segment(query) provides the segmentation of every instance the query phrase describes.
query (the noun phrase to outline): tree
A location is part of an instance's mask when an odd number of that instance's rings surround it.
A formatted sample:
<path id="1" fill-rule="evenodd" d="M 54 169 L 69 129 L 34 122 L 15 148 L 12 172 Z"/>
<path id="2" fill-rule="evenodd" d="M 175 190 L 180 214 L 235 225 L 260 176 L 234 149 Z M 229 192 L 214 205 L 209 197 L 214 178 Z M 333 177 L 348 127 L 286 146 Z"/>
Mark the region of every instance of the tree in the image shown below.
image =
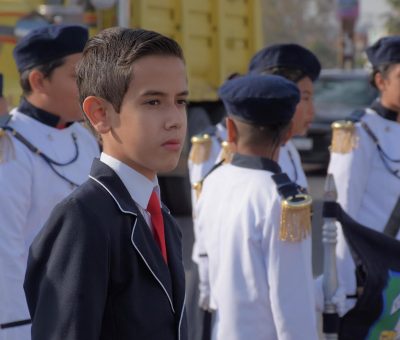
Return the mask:
<path id="1" fill-rule="evenodd" d="M 391 13 L 387 16 L 387 19 L 386 26 L 389 34 L 400 34 L 400 0 L 387 0 L 387 1 L 392 8 L 392 9 Z"/>
<path id="2" fill-rule="evenodd" d="M 335 18 L 335 5 L 334 1 L 328 0 L 263 0 L 263 25 L 265 40 L 265 44 L 282 43 L 297 43 L 309 48 L 319 57 L 324 68 L 337 66 L 337 55 L 336 48 L 337 42 L 338 24 Z"/>

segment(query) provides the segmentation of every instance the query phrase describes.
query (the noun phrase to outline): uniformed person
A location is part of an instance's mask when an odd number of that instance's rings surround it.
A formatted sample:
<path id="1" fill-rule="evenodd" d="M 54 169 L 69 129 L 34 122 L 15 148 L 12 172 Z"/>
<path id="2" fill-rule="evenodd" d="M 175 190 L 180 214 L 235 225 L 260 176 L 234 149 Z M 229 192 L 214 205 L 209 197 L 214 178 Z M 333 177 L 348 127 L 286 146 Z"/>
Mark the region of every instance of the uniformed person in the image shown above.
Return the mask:
<path id="1" fill-rule="evenodd" d="M 300 101 L 296 108 L 296 111 L 293 117 L 293 136 L 305 136 L 314 116 L 313 93 L 314 95 L 313 83 L 319 76 L 321 70 L 321 66 L 317 57 L 309 50 L 299 45 L 290 43 L 291 44 L 276 44 L 268 46 L 257 53 L 252 59 L 249 66 L 249 73 L 262 74 L 273 74 L 282 76 L 296 83 L 300 91 L 301 97 Z M 283 170 L 291 177 L 289 178 L 304 188 L 308 188 L 306 177 L 302 167 L 299 153 L 291 140 L 288 140 L 281 148 L 278 161 Z"/>
<path id="2" fill-rule="evenodd" d="M 230 164 L 219 166 L 206 177 L 197 206 L 195 222 L 202 238 L 200 244 L 205 247 L 200 255 L 202 259 L 208 261 L 211 290 L 211 307 L 216 310 L 213 339 L 247 340 L 268 339 L 317 339 L 314 292 L 311 264 L 310 212 L 311 204 L 310 196 L 303 194 L 296 183 L 292 182 L 277 163 L 280 146 L 290 138 L 292 126 L 291 120 L 300 99 L 300 92 L 294 83 L 280 76 L 268 75 L 247 75 L 227 81 L 220 89 L 219 94 L 225 105 L 228 115 L 227 123 L 228 139 L 233 148 L 234 153 Z"/>
<path id="3" fill-rule="evenodd" d="M 365 51 L 373 68 L 371 76 L 371 82 L 378 90 L 380 94 L 378 99 L 369 107 L 352 115 L 356 122 L 346 121 L 333 123 L 333 136 L 331 148 L 331 158 L 328 170 L 334 177 L 338 193 L 338 201 L 346 212 L 359 223 L 373 229 L 387 234 L 399 239 L 400 216 L 400 150 L 399 146 L 400 126 L 400 36 L 383 37 Z M 357 282 L 355 272 L 355 265 L 340 228 L 339 230 L 337 252 L 339 284 L 343 285 L 349 298 L 347 308 L 353 307 L 357 297 Z"/>
<path id="4" fill-rule="evenodd" d="M 19 71 L 23 95 L 19 107 L 12 110 L 10 115 L 3 120 L 0 131 L 0 222 L 1 237 L 0 242 L 0 339 L 15 340 L 30 339 L 29 313 L 23 289 L 23 283 L 30 244 L 45 222 L 54 206 L 87 179 L 93 158 L 99 155 L 99 147 L 93 135 L 79 122 L 83 117 L 78 100 L 78 92 L 75 80 L 75 68 L 88 37 L 87 29 L 80 26 L 50 25 L 33 31 L 18 42 L 14 50 L 14 56 Z"/>
<path id="5" fill-rule="evenodd" d="M 314 116 L 313 93 L 313 82 L 318 78 L 321 68 L 318 58 L 309 50 L 297 44 L 275 44 L 266 47 L 255 54 L 249 63 L 249 74 L 273 74 L 282 76 L 296 83 L 300 90 L 301 98 L 293 117 L 293 136 L 305 136 Z M 189 160 L 189 170 L 191 182 L 194 187 L 192 194 L 192 202 L 194 206 L 201 189 L 202 180 L 215 164 L 224 159 L 229 159 L 228 147 L 226 141 L 226 127 L 220 122 L 216 127 L 211 128 L 203 134 L 196 136 L 192 139 L 193 145 L 192 154 L 197 157 L 192 157 L 196 162 Z M 306 177 L 301 164 L 300 156 L 292 141 L 288 140 L 280 149 L 278 162 L 284 172 L 288 174 L 289 178 L 305 190 L 308 186 Z M 200 305 L 207 310 L 209 301 L 209 290 L 206 278 L 207 273 L 200 273 Z M 198 231 L 194 230 L 196 237 L 193 249 L 193 260 L 198 264 L 199 258 Z M 200 270 L 207 270 L 203 266 Z"/>
<path id="6" fill-rule="evenodd" d="M 256 53 L 251 60 L 249 66 L 249 73 L 256 74 L 273 74 L 282 76 L 296 83 L 300 90 L 301 94 L 301 100 L 297 107 L 293 120 L 294 124 L 293 131 L 294 136 L 304 136 L 309 128 L 314 116 L 313 93 L 313 83 L 319 76 L 321 69 L 321 65 L 317 57 L 309 50 L 297 44 L 275 44 L 267 47 Z M 193 145 L 189 161 L 189 170 L 191 182 L 195 189 L 200 187 L 198 184 L 216 163 L 223 159 L 229 160 L 227 143 L 226 142 L 226 128 L 224 122 L 221 122 L 191 139 Z M 291 141 L 288 141 L 281 149 L 278 162 L 292 180 L 304 188 L 307 188 L 307 180 L 301 165 L 301 160 L 297 150 Z"/>

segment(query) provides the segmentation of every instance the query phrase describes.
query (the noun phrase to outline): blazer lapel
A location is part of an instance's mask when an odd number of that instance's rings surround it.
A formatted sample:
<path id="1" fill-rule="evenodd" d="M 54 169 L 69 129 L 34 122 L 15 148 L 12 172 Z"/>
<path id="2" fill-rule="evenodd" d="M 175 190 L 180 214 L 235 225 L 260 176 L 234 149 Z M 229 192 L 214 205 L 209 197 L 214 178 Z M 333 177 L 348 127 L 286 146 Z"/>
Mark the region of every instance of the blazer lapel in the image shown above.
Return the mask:
<path id="1" fill-rule="evenodd" d="M 175 310 L 173 300 L 173 288 L 171 284 L 171 276 L 168 267 L 163 258 L 160 250 L 154 239 L 154 238 L 149 228 L 142 215 L 138 212 L 137 222 L 133 227 L 131 237 L 132 244 L 142 258 L 146 265 L 167 295 L 172 309 L 175 314 Z"/>
<path id="2" fill-rule="evenodd" d="M 163 209 L 163 214 L 165 230 L 166 247 L 167 249 L 169 270 L 171 278 L 173 294 L 173 301 L 175 309 L 177 315 L 182 315 L 183 310 L 185 301 L 185 275 L 183 267 L 182 255 L 181 246 L 181 242 L 180 237 L 178 233 L 179 228 L 171 217 L 170 213 Z"/>
<path id="3" fill-rule="evenodd" d="M 174 305 L 172 297 L 173 287 L 172 287 L 170 274 L 167 266 L 146 222 L 126 188 L 116 173 L 108 166 L 99 160 L 94 159 L 89 177 L 100 185 L 110 194 L 123 214 L 128 214 L 133 217 L 132 221 L 131 242 L 135 250 L 142 259 L 153 276 L 165 293 L 169 301 L 172 311 L 175 313 Z"/>

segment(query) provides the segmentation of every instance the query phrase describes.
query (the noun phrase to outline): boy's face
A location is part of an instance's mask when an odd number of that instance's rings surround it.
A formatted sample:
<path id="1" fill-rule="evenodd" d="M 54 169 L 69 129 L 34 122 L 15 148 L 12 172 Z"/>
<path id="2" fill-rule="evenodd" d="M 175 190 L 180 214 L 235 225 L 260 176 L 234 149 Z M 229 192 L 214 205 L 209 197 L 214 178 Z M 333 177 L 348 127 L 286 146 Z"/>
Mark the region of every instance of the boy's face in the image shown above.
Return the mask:
<path id="1" fill-rule="evenodd" d="M 381 93 L 381 103 L 391 109 L 396 111 L 400 110 L 400 64 L 395 64 L 390 67 L 388 73 L 385 77 L 379 76 L 379 80 L 377 83 L 379 89 Z"/>
<path id="2" fill-rule="evenodd" d="M 124 97 L 119 114 L 115 112 L 110 104 L 107 109 L 107 114 L 110 131 L 102 135 L 104 151 L 108 154 L 118 159 L 148 178 L 152 179 L 159 172 L 172 171 L 177 165 L 183 145 L 186 132 L 187 123 L 186 108 L 188 92 L 188 87 L 185 66 L 182 60 L 173 56 L 145 56 L 134 63 L 132 81 Z"/>
<path id="3" fill-rule="evenodd" d="M 70 122 L 84 119 L 79 103 L 78 90 L 76 82 L 75 69 L 76 65 L 82 56 L 82 53 L 77 53 L 75 54 L 69 55 L 64 58 L 65 62 L 59 67 L 55 68 L 50 77 L 44 79 L 44 84 L 47 98 L 46 103 L 46 109 L 59 116 L 63 122 Z"/>
<path id="4" fill-rule="evenodd" d="M 314 117 L 314 113 L 313 92 L 314 94 L 313 84 L 312 80 L 308 77 L 304 77 L 299 81 L 297 83 L 301 96 L 300 101 L 297 106 L 293 119 L 293 135 L 298 136 L 304 136 L 307 132 L 311 124 Z"/>

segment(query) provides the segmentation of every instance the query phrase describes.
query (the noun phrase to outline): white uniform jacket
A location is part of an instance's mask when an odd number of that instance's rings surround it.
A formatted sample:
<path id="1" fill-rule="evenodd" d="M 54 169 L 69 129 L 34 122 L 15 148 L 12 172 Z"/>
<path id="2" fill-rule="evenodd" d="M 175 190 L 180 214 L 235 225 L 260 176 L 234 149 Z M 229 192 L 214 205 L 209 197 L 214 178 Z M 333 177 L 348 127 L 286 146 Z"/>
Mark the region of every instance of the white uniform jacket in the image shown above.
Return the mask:
<path id="1" fill-rule="evenodd" d="M 195 190 L 193 188 L 193 184 L 200 181 L 205 177 L 215 164 L 221 160 L 222 150 L 221 143 L 227 139 L 227 132 L 225 126 L 220 123 L 208 131 L 203 132 L 211 135 L 212 144 L 209 158 L 204 162 L 200 164 L 194 164 L 190 159 L 188 162 L 189 175 L 192 188 L 191 194 L 192 199 L 193 215 L 195 215 L 195 207 L 197 202 Z M 292 142 L 288 141 L 285 145 L 281 146 L 280 150 L 278 163 L 281 167 L 282 171 L 286 173 L 292 181 L 293 181 L 303 188 L 307 189 L 308 185 L 304 171 L 302 167 L 300 155 Z M 198 264 L 198 257 L 197 242 L 195 241 L 193 248 L 193 254 L 192 259 Z M 197 231 L 195 229 L 195 236 L 197 235 Z"/>
<path id="2" fill-rule="evenodd" d="M 208 159 L 203 162 L 199 164 L 194 164 L 189 158 L 188 165 L 190 181 L 192 185 L 202 180 L 206 175 L 212 168 L 220 159 L 220 155 L 222 147 L 221 142 L 226 141 L 227 135 L 227 131 L 225 127 L 221 122 L 215 126 L 213 126 L 203 132 L 202 134 L 208 134 L 211 139 L 211 148 L 210 153 Z M 195 205 L 196 199 L 195 192 L 192 187 L 192 198 L 193 206 Z"/>
<path id="3" fill-rule="evenodd" d="M 93 158 L 99 155 L 99 147 L 93 135 L 79 123 L 74 123 L 63 129 L 56 129 L 14 109 L 11 113 L 12 117 L 7 125 L 13 128 L 29 142 L 47 156 L 58 163 L 66 163 L 77 157 L 71 164 L 64 166 L 52 165 L 59 175 L 55 173 L 44 159 L 14 137 L 9 131 L 0 140 L 2 151 L 2 156 L 6 158 L 0 165 L 0 226 L 1 230 L 0 245 L 0 324 L 30 319 L 23 289 L 29 246 L 49 216 L 54 206 L 74 190 L 76 186 L 70 183 L 66 179 L 78 185 L 84 182 L 88 176 Z M 0 340 L 23 340 L 30 339 L 30 325 L 0 329 Z M 73 134 L 76 139 L 76 146 L 73 139 Z"/>
<path id="4" fill-rule="evenodd" d="M 227 131 L 225 127 L 221 122 L 215 126 L 210 127 L 210 128 L 202 133 L 210 135 L 211 139 L 211 148 L 209 156 L 207 160 L 199 164 L 194 164 L 189 158 L 188 163 L 188 167 L 191 186 L 191 194 L 193 214 L 193 218 L 195 218 L 195 207 L 197 202 L 196 193 L 193 187 L 194 184 L 202 180 L 212 168 L 220 159 L 221 153 L 222 148 L 221 143 L 226 140 L 227 136 Z M 199 261 L 198 256 L 198 231 L 194 229 L 195 240 L 194 241 L 192 253 L 192 259 L 196 264 Z"/>
<path id="5" fill-rule="evenodd" d="M 344 154 L 332 153 L 328 173 L 333 174 L 338 194 L 338 201 L 346 212 L 357 221 L 363 225 L 382 232 L 400 195 L 400 178 L 392 174 L 385 165 L 378 150 L 377 146 L 366 130 L 362 127 L 362 123 L 366 123 L 377 139 L 382 150 L 393 160 L 400 160 L 400 124 L 390 119 L 386 119 L 371 109 L 366 109 L 365 115 L 355 125 L 357 142 L 355 148 L 349 153 Z M 339 282 L 346 290 L 347 294 L 352 295 L 356 292 L 355 266 L 340 227 L 338 231 L 337 260 Z M 385 159 L 388 167 L 400 175 L 400 163 Z M 354 306 L 355 300 L 349 301 L 348 308 Z M 386 109 L 379 105 L 376 107 L 384 113 Z"/>
<path id="6" fill-rule="evenodd" d="M 276 172 L 280 172 L 280 166 L 271 160 L 235 154 L 231 163 L 220 167 L 210 174 L 204 183 L 203 190 L 198 203 L 198 214 L 195 222 L 202 238 L 202 243 L 208 256 L 212 304 L 216 311 L 216 320 L 213 331 L 213 339 L 245 340 L 304 339 L 312 340 L 317 338 L 315 315 L 315 308 L 311 262 L 311 238 L 298 242 L 280 241 L 279 235 L 281 208 L 281 200 L 275 183 L 271 177 Z"/>

